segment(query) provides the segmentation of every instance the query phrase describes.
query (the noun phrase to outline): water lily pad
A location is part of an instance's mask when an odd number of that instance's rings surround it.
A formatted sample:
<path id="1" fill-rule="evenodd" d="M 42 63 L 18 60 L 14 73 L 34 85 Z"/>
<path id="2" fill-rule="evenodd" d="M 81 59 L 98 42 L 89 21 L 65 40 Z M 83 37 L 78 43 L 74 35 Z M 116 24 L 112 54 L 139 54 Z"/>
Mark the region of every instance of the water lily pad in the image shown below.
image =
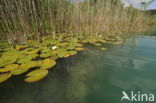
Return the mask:
<path id="1" fill-rule="evenodd" d="M 15 63 L 17 60 L 16 58 L 9 57 L 3 58 L 5 57 L 1 58 L 0 59 L 0 67 L 1 67 L 11 64 Z"/>
<path id="2" fill-rule="evenodd" d="M 16 45 L 14 49 L 14 50 L 18 50 L 16 51 L 23 49 L 27 47 L 23 45 Z"/>
<path id="3" fill-rule="evenodd" d="M 106 43 L 108 41 L 101 39 L 100 38 L 99 42 Z"/>
<path id="4" fill-rule="evenodd" d="M 76 46 L 81 47 L 83 46 L 83 44 L 77 43 L 76 42 Z"/>
<path id="5" fill-rule="evenodd" d="M 41 52 L 45 53 L 48 52 L 52 51 L 49 47 L 45 46 L 46 47 L 43 47 Z"/>
<path id="6" fill-rule="evenodd" d="M 56 65 L 56 61 L 49 58 L 48 59 L 44 59 L 43 61 L 40 69 L 49 69 Z"/>
<path id="7" fill-rule="evenodd" d="M 84 43 L 88 43 L 90 41 L 86 39 L 85 39 L 80 42 Z"/>
<path id="8" fill-rule="evenodd" d="M 7 80 L 11 77 L 11 74 L 9 73 L 4 73 L 6 74 L 1 74 L 0 77 L 0 83 L 1 83 Z"/>
<path id="9" fill-rule="evenodd" d="M 29 82 L 30 83 L 38 81 L 42 79 L 46 76 L 47 76 L 48 72 L 48 70 L 42 70 L 38 69 L 40 70 L 35 70 L 31 72 L 26 75 L 27 77 L 25 80 L 25 82 Z"/>
<path id="10" fill-rule="evenodd" d="M 70 56 L 70 55 L 71 54 L 67 53 L 65 54 L 64 55 L 65 59 L 66 58 Z"/>
<path id="11" fill-rule="evenodd" d="M 39 44 L 39 42 L 34 40 L 27 40 L 27 45 L 30 46 L 35 46 Z"/>
<path id="12" fill-rule="evenodd" d="M 101 46 L 103 44 L 99 43 L 94 43 L 95 46 Z"/>
<path id="13" fill-rule="evenodd" d="M 30 69 L 34 67 L 39 67 L 40 65 L 41 64 L 37 62 L 39 61 L 30 61 L 24 64 L 22 64 L 18 67 L 20 68 L 17 68 L 11 71 L 11 74 L 14 75 L 18 75 L 22 74 L 26 72 Z"/>
<path id="14" fill-rule="evenodd" d="M 60 43 L 59 46 L 64 47 L 69 45 L 69 43 L 67 42 L 62 42 L 64 43 Z"/>
<path id="15" fill-rule="evenodd" d="M 34 49 L 32 50 L 27 52 L 27 54 L 35 54 L 40 50 L 38 49 Z"/>
<path id="16" fill-rule="evenodd" d="M 46 58 L 51 56 L 51 53 L 49 52 L 45 53 L 41 53 L 40 56 L 42 58 Z"/>
<path id="17" fill-rule="evenodd" d="M 58 56 L 59 58 L 63 58 L 66 53 L 66 51 L 61 51 L 63 52 L 58 52 Z"/>
<path id="18" fill-rule="evenodd" d="M 39 54 L 31 54 L 29 55 L 28 55 L 18 60 L 17 63 L 21 64 L 24 63 L 31 61 L 31 60 L 36 58 L 38 55 Z"/>
<path id="19" fill-rule="evenodd" d="M 68 47 L 66 48 L 69 50 L 75 49 L 75 45 L 76 47 L 75 43 L 70 43 Z"/>
<path id="20" fill-rule="evenodd" d="M 76 55 L 77 53 L 77 51 L 76 51 L 72 50 L 74 51 L 69 51 L 67 52 L 71 55 Z"/>
<path id="21" fill-rule="evenodd" d="M 124 42 L 118 41 L 116 42 L 112 43 L 114 44 L 122 44 Z"/>
<path id="22" fill-rule="evenodd" d="M 102 51 L 106 51 L 108 49 L 106 48 L 101 48 Z"/>
<path id="23" fill-rule="evenodd" d="M 81 47 L 77 48 L 79 47 L 75 48 L 75 50 L 79 51 L 83 51 L 85 49 L 83 48 L 79 48 Z"/>
<path id="24" fill-rule="evenodd" d="M 12 64 L 5 66 L 5 67 L 0 69 L 0 72 L 8 72 L 17 68 L 18 68 L 19 65 L 17 64 Z"/>

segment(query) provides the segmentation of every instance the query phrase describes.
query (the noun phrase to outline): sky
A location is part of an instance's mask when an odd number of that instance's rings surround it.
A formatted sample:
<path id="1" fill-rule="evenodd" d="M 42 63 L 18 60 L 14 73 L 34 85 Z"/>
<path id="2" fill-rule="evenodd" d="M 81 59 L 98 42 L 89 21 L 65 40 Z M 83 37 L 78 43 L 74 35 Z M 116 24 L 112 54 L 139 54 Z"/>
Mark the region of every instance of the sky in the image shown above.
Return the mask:
<path id="1" fill-rule="evenodd" d="M 148 2 L 152 0 L 123 0 L 123 2 L 125 5 L 125 7 L 127 7 L 131 5 L 131 3 L 134 7 L 138 8 L 141 8 L 140 2 Z M 154 0 L 148 7 L 147 9 L 149 10 L 150 9 L 156 9 L 156 0 Z"/>
<path id="2" fill-rule="evenodd" d="M 156 0 L 154 0 L 154 2 L 147 8 L 150 9 L 156 9 Z"/>
<path id="3" fill-rule="evenodd" d="M 124 4 L 125 7 L 127 7 L 131 5 L 131 4 L 135 7 L 141 9 L 141 5 L 138 3 L 143 2 L 148 2 L 152 0 L 121 0 Z M 149 10 L 150 9 L 156 9 L 156 0 L 154 0 L 149 6 L 147 9 Z M 73 1 L 71 2 L 78 1 L 76 0 L 71 0 L 69 1 Z M 79 1 L 83 1 L 85 0 L 77 0 Z"/>

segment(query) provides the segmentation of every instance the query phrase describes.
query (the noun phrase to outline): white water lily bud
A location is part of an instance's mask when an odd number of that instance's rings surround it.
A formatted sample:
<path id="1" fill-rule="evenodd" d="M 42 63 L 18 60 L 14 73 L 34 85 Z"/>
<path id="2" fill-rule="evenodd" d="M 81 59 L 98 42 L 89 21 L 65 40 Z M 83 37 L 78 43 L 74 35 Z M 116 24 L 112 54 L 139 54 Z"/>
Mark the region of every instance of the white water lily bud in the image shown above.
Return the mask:
<path id="1" fill-rule="evenodd" d="M 52 49 L 55 50 L 58 48 L 55 46 L 53 46 Z"/>

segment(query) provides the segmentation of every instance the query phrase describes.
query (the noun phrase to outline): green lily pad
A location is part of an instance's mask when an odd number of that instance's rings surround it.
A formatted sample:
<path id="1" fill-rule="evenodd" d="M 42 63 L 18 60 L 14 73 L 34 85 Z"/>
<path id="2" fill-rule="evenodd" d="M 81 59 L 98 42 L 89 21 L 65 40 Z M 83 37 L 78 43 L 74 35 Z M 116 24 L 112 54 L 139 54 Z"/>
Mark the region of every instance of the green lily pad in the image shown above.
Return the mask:
<path id="1" fill-rule="evenodd" d="M 100 38 L 99 42 L 106 43 L 108 41 L 101 39 Z"/>
<path id="2" fill-rule="evenodd" d="M 11 74 L 14 75 L 18 75 L 22 74 L 26 72 L 30 69 L 34 67 L 39 67 L 40 65 L 39 61 L 30 61 L 24 64 L 22 64 L 18 67 L 20 68 L 17 68 L 11 71 Z"/>
<path id="3" fill-rule="evenodd" d="M 29 55 L 28 55 L 18 60 L 17 63 L 21 64 L 24 63 L 31 61 L 31 60 L 36 58 L 38 55 L 39 54 L 31 54 Z"/>
<path id="4" fill-rule="evenodd" d="M 56 65 L 56 61 L 49 58 L 48 59 L 44 59 L 43 61 L 40 69 L 49 69 Z"/>
<path id="5" fill-rule="evenodd" d="M 101 46 L 103 44 L 99 43 L 94 43 L 95 46 Z"/>
<path id="6" fill-rule="evenodd" d="M 46 58 L 51 56 L 51 53 L 49 52 L 45 53 L 41 53 L 40 56 L 42 58 Z"/>
<path id="7" fill-rule="evenodd" d="M 49 47 L 45 46 L 46 47 L 43 47 L 41 52 L 45 53 L 48 52 L 52 51 Z"/>
<path id="8" fill-rule="evenodd" d="M 35 70 L 31 72 L 26 75 L 28 77 L 25 79 L 25 83 L 26 82 L 30 83 L 38 81 L 42 79 L 46 76 L 47 76 L 48 72 L 48 70 L 42 70 L 38 69 L 40 70 Z"/>
<path id="9" fill-rule="evenodd" d="M 27 47 L 23 45 L 16 45 L 14 49 L 14 50 L 18 50 L 16 51 L 23 49 Z"/>
<path id="10" fill-rule="evenodd" d="M 69 50 L 75 49 L 75 45 L 76 47 L 75 43 L 70 43 L 68 47 L 66 48 Z"/>
<path id="11" fill-rule="evenodd" d="M 18 68 L 19 65 L 17 64 L 12 64 L 5 66 L 5 67 L 0 69 L 0 72 L 8 72 L 17 68 Z"/>
<path id="12" fill-rule="evenodd" d="M 38 49 L 34 49 L 32 50 L 27 52 L 27 54 L 35 54 L 40 50 Z"/>
<path id="13" fill-rule="evenodd" d="M 72 50 L 74 51 L 69 51 L 67 52 L 71 55 L 76 55 L 77 53 L 77 51 L 76 51 Z"/>
<path id="14" fill-rule="evenodd" d="M 66 53 L 66 51 L 60 51 L 62 52 L 58 52 L 58 56 L 59 58 L 63 58 Z"/>
<path id="15" fill-rule="evenodd" d="M 39 42 L 34 40 L 27 40 L 27 45 L 30 46 L 35 46 L 39 44 Z"/>
<path id="16" fill-rule="evenodd" d="M 0 67 L 1 67 L 11 64 L 15 63 L 17 60 L 16 58 L 8 57 L 4 58 L 3 56 L 1 59 L 0 57 Z"/>
<path id="17" fill-rule="evenodd" d="M 116 42 L 112 43 L 114 44 L 122 44 L 124 42 L 118 41 Z"/>
<path id="18" fill-rule="evenodd" d="M 68 46 L 70 44 L 67 42 L 62 42 L 64 43 L 60 43 L 59 46 L 64 47 Z"/>
<path id="19" fill-rule="evenodd" d="M 83 46 L 83 44 L 77 43 L 76 42 L 76 46 L 81 47 Z"/>
<path id="20" fill-rule="evenodd" d="M 106 51 L 108 49 L 106 48 L 101 48 L 102 51 Z"/>
<path id="21" fill-rule="evenodd" d="M 78 47 L 74 49 L 78 51 L 83 51 L 85 49 L 83 48 Z"/>
<path id="22" fill-rule="evenodd" d="M 11 74 L 9 73 L 4 73 L 6 74 L 1 74 L 0 77 L 0 83 L 1 83 L 7 80 L 11 77 Z"/>

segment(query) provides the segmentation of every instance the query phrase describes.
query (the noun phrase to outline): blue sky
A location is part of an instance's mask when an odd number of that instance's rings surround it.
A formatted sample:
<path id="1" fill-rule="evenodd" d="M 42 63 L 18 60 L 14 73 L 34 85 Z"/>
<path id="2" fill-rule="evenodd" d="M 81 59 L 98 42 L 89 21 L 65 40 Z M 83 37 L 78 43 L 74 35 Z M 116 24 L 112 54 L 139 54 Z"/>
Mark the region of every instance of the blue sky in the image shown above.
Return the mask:
<path id="1" fill-rule="evenodd" d="M 156 0 L 154 0 L 154 2 L 147 8 L 150 9 L 156 9 Z"/>
<path id="2" fill-rule="evenodd" d="M 143 1 L 148 2 L 151 0 L 123 0 L 127 7 L 128 6 L 131 4 L 135 7 L 137 8 L 141 8 L 141 5 L 139 3 Z M 156 9 L 156 0 L 154 0 L 149 6 L 147 9 Z"/>
<path id="3" fill-rule="evenodd" d="M 130 6 L 131 3 L 134 7 L 138 8 L 141 8 L 141 5 L 140 7 L 139 2 L 143 1 L 147 2 L 151 0 L 122 0 L 120 1 L 124 2 L 125 6 Z M 154 0 L 149 6 L 147 9 L 156 9 L 156 0 Z M 73 2 L 76 1 L 78 1 L 76 0 L 69 0 Z M 83 1 L 85 0 L 77 0 L 79 1 Z"/>

